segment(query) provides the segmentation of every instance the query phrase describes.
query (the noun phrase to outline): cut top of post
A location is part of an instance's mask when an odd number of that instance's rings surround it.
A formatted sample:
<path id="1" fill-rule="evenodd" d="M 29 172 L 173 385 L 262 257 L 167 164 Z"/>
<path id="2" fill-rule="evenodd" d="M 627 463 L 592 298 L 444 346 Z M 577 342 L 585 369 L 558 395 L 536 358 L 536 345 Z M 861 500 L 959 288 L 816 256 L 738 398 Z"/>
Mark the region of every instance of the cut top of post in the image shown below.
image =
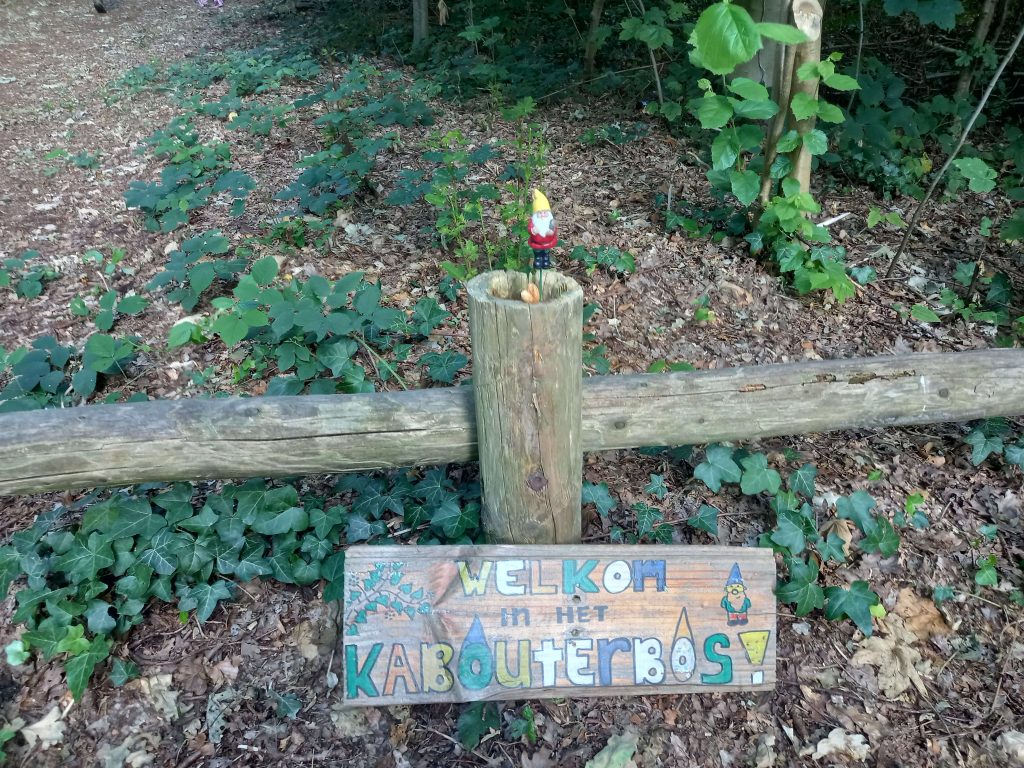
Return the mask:
<path id="1" fill-rule="evenodd" d="M 545 270 L 544 275 L 543 295 L 539 303 L 532 305 L 522 300 L 521 295 L 530 283 L 530 276 L 525 273 L 507 270 L 484 273 L 470 280 L 466 290 L 478 301 L 497 301 L 514 303 L 523 308 L 530 308 L 538 306 L 572 301 L 577 295 L 582 296 L 582 290 L 575 280 L 554 270 Z"/>

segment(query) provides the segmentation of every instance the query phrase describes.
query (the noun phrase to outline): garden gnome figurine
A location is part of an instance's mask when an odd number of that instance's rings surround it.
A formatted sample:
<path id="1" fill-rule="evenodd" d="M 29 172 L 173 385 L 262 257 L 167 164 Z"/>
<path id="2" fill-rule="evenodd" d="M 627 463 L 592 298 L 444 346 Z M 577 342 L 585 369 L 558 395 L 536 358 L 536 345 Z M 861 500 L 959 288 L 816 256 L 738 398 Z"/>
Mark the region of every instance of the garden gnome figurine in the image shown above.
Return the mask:
<path id="1" fill-rule="evenodd" d="M 727 614 L 727 622 L 728 626 L 743 625 L 748 624 L 748 613 L 751 603 L 746 594 L 746 589 L 738 563 L 734 563 L 725 586 L 725 595 L 721 601 L 721 606 Z"/>
<path id="2" fill-rule="evenodd" d="M 545 195 L 537 189 L 532 189 L 532 214 L 527 223 L 527 227 L 529 234 L 528 245 L 534 252 L 534 269 L 538 271 L 539 294 L 542 298 L 542 278 L 543 270 L 550 268 L 551 264 L 549 251 L 557 244 L 558 234 L 554 218 L 551 212 L 550 205 Z"/>

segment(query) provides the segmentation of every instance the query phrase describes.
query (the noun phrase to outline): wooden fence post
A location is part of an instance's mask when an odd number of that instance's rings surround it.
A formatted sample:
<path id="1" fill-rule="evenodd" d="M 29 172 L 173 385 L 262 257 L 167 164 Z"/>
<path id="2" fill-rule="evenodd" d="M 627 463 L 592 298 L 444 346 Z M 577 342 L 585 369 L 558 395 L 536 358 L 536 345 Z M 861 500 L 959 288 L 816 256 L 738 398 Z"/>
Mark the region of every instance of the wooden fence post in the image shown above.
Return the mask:
<path id="1" fill-rule="evenodd" d="M 581 537 L 582 437 L 582 290 L 575 281 L 553 270 L 544 270 L 544 300 L 531 305 L 519 299 L 528 282 L 525 274 L 509 271 L 491 271 L 475 277 L 467 285 L 473 365 L 477 434 L 483 496 L 482 520 L 485 534 L 491 542 L 515 544 L 578 543 Z"/>

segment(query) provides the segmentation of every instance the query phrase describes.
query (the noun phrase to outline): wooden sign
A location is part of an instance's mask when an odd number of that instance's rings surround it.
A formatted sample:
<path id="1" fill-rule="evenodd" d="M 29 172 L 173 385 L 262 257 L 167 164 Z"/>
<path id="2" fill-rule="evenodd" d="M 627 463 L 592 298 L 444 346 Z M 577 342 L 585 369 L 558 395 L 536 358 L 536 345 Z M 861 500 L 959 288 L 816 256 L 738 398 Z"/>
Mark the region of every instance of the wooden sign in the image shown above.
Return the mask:
<path id="1" fill-rule="evenodd" d="M 774 687 L 776 634 L 774 557 L 768 549 L 703 546 L 534 545 L 530 546 L 355 546 L 346 553 L 343 641 L 346 704 L 358 706 L 461 701 L 733 690 L 760 690 Z"/>

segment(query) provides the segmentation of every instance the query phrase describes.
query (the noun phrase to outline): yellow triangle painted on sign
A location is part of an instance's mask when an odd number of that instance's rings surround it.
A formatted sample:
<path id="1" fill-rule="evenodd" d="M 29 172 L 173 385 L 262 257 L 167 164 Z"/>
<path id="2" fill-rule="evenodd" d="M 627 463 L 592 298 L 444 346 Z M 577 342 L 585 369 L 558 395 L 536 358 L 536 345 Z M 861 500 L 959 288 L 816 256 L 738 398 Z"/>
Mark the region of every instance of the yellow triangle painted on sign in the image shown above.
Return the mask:
<path id="1" fill-rule="evenodd" d="M 763 663 L 770 635 L 770 630 L 752 630 L 738 633 L 739 638 L 746 652 L 747 657 L 751 664 L 759 665 Z"/>

